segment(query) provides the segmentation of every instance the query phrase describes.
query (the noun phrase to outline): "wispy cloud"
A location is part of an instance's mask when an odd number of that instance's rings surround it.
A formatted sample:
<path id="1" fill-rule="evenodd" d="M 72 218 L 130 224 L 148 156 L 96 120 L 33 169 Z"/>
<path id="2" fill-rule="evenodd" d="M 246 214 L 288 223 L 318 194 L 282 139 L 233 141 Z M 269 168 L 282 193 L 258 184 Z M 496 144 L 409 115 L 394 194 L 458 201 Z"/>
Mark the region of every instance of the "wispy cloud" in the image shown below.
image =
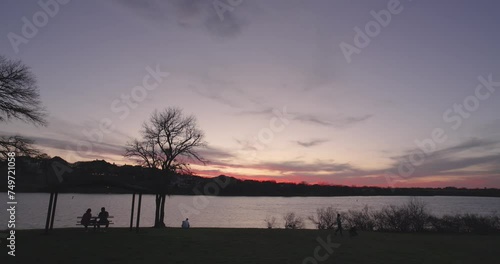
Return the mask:
<path id="1" fill-rule="evenodd" d="M 339 114 L 333 116 L 327 117 L 319 114 L 315 114 L 296 112 L 288 112 L 288 114 L 292 120 L 298 121 L 303 123 L 323 126 L 337 128 L 347 128 L 358 123 L 361 123 L 368 120 L 374 116 L 370 114 L 359 116 L 350 116 Z M 273 108 L 267 107 L 266 108 L 255 110 L 249 110 L 241 111 L 236 114 L 240 115 L 256 115 L 273 116 Z"/>
<path id="2" fill-rule="evenodd" d="M 202 156 L 208 160 L 209 162 L 219 160 L 225 160 L 235 158 L 235 156 L 231 151 L 216 147 L 212 146 L 206 146 L 205 148 L 199 149 L 197 150 L 201 156 Z"/>
<path id="3" fill-rule="evenodd" d="M 304 141 L 296 141 L 297 144 L 303 147 L 312 147 L 320 145 L 324 143 L 329 142 L 329 140 L 325 139 L 312 139 L 314 140 Z"/>
<path id="4" fill-rule="evenodd" d="M 355 116 L 351 116 L 337 115 L 336 117 L 328 118 L 322 118 L 316 115 L 308 114 L 304 114 L 296 113 L 294 120 L 323 126 L 327 126 L 337 128 L 346 128 L 358 123 L 360 123 L 369 119 L 373 116 L 371 115 Z"/>
<path id="5" fill-rule="evenodd" d="M 109 160 L 111 155 L 121 156 L 125 153 L 124 146 L 104 143 L 94 144 L 90 142 L 86 142 L 75 140 L 65 140 L 42 137 L 30 136 L 26 137 L 33 140 L 35 145 L 48 148 L 56 149 L 64 151 L 70 151 L 78 155 L 71 155 L 85 159 L 93 159 L 97 158 Z M 91 146 L 90 148 L 86 146 Z"/>
<path id="6" fill-rule="evenodd" d="M 166 1 L 165 2 L 153 0 L 133 1 L 135 0 L 113 0 L 115 2 L 122 5 L 134 11 L 138 15 L 149 19 L 156 20 L 167 20 L 168 18 L 167 12 L 164 10 L 168 7 L 165 5 Z"/>
<path id="7" fill-rule="evenodd" d="M 240 115 L 262 115 L 269 116 L 273 115 L 273 108 L 269 107 L 267 107 L 262 109 L 256 110 L 244 110 L 237 113 L 235 114 Z"/>
<path id="8" fill-rule="evenodd" d="M 111 160 L 116 156 L 122 156 L 124 153 L 124 146 L 126 141 L 131 137 L 122 131 L 112 130 L 102 131 L 99 121 L 93 120 L 89 120 L 79 123 L 74 123 L 51 115 L 48 127 L 41 128 L 37 131 L 29 130 L 17 134 L 23 134 L 23 136 L 34 141 L 34 145 L 43 149 L 47 148 L 57 150 L 60 155 L 68 155 L 61 157 L 70 161 L 94 159 L 100 159 Z M 10 135 L 15 133 L 9 132 L 4 132 L 0 131 L 0 134 Z"/>
<path id="9" fill-rule="evenodd" d="M 441 185 L 468 184 L 481 184 L 490 185 L 494 182 L 500 184 L 500 141 L 472 139 L 450 147 L 432 153 L 423 165 L 418 166 L 414 174 L 408 178 L 398 178 L 396 183 L 400 186 L 412 186 L 419 185 L 424 186 Z M 291 160 L 279 162 L 260 162 L 245 165 L 228 162 L 219 162 L 215 163 L 220 173 L 247 178 L 266 179 L 273 179 L 284 181 L 294 181 L 321 182 L 339 184 L 372 185 L 385 186 L 389 185 L 385 176 L 387 171 L 397 170 L 398 160 L 406 155 L 391 157 L 395 161 L 394 165 L 385 168 L 371 169 L 366 169 L 347 163 L 340 163 L 329 160 L 318 160 L 314 162 L 306 162 L 299 160 Z M 234 169 L 238 170 L 243 168 L 263 172 L 257 175 L 243 175 L 239 173 L 230 173 Z M 305 146 L 314 145 L 314 140 L 306 142 Z"/>
<path id="10" fill-rule="evenodd" d="M 223 69 L 215 69 L 210 72 L 203 74 L 200 76 L 193 76 L 193 79 L 199 79 L 199 84 L 192 84 L 187 87 L 191 90 L 199 95 L 219 103 L 233 108 L 240 109 L 247 107 L 251 107 L 260 106 L 261 104 L 260 100 L 252 95 L 248 92 L 240 88 L 238 84 L 234 81 L 230 80 L 223 76 Z"/>
<path id="11" fill-rule="evenodd" d="M 495 174 L 499 176 L 497 171 L 500 167 L 500 141 L 496 140 L 476 139 L 470 139 L 454 146 L 435 151 L 426 155 L 422 163 L 417 166 L 413 166 L 415 170 L 409 178 L 441 175 L 442 176 L 475 175 Z M 393 166 L 387 169 L 390 171 L 396 171 L 403 166 L 401 161 L 407 160 L 410 153 L 419 153 L 423 154 L 422 150 L 415 149 L 398 156 L 391 157 L 395 162 Z"/>
<path id="12" fill-rule="evenodd" d="M 140 17 L 151 20 L 159 25 L 165 22 L 173 23 L 178 25 L 182 28 L 189 29 L 200 29 L 204 30 L 213 36 L 226 38 L 231 37 L 235 37 L 241 33 L 243 28 L 249 23 L 248 19 L 237 15 L 236 12 L 225 12 L 223 21 L 219 18 L 213 5 L 213 1 L 197 0 L 167 0 L 163 1 L 155 0 L 143 0 L 139 1 L 131 0 L 115 0 L 115 2 L 129 9 Z"/>
<path id="13" fill-rule="evenodd" d="M 215 89 L 209 89 L 201 87 L 202 86 L 189 85 L 189 89 L 190 89 L 197 94 L 201 96 L 212 100 L 224 105 L 234 108 L 241 108 L 241 106 L 237 102 L 233 100 L 228 98 L 227 95 L 224 95 L 224 90 L 219 89 L 221 88 Z"/>
<path id="14" fill-rule="evenodd" d="M 285 161 L 283 162 L 265 162 L 252 166 L 252 168 L 257 169 L 276 171 L 283 173 L 288 173 L 313 172 L 333 173 L 337 172 L 351 172 L 358 171 L 358 169 L 347 163 L 337 163 L 333 161 L 317 161 L 312 163 L 308 163 L 300 161 Z"/>
<path id="15" fill-rule="evenodd" d="M 234 139 L 237 144 L 239 145 L 241 150 L 250 151 L 256 151 L 258 150 L 254 143 L 254 142 L 247 140 Z"/>

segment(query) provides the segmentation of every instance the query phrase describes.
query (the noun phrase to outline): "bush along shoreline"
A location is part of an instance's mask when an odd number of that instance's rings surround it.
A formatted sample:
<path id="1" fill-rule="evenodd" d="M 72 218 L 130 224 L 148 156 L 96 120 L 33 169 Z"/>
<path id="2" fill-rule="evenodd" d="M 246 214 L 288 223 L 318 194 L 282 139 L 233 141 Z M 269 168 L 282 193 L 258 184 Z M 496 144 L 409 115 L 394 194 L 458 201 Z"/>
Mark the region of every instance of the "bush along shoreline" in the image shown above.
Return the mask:
<path id="1" fill-rule="evenodd" d="M 487 234 L 496 234 L 500 233 L 500 217 L 495 213 L 488 215 L 481 215 L 468 213 L 451 215 L 435 216 L 430 213 L 426 203 L 415 198 L 411 198 L 407 203 L 398 206 L 394 205 L 389 205 L 379 210 L 375 211 L 366 206 L 361 210 L 350 210 L 346 212 L 341 212 L 332 206 L 317 209 L 315 214 L 306 218 L 311 221 L 317 229 L 328 229 L 335 230 L 337 227 L 337 214 L 340 214 L 342 222 L 343 229 L 348 230 L 354 228 L 360 231 L 373 231 L 390 232 L 413 233 L 429 232 L 446 233 L 464 233 Z M 303 217 L 299 216 L 292 212 L 288 212 L 283 218 L 284 222 L 282 226 L 286 229 L 300 229 L 305 227 L 305 221 Z M 277 228 L 279 225 L 274 217 L 269 219 L 269 217 L 265 220 L 267 228 Z"/>

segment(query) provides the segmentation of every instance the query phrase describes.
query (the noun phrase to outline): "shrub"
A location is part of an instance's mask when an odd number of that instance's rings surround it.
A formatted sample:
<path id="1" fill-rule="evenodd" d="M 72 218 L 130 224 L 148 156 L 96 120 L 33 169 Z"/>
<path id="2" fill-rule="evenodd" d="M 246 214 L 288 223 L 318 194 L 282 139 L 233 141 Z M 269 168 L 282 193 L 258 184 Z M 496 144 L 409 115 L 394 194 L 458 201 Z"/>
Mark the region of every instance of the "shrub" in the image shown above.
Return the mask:
<path id="1" fill-rule="evenodd" d="M 410 231 L 416 232 L 420 232 L 424 231 L 429 222 L 430 215 L 428 211 L 427 205 L 422 201 L 412 197 L 408 203 L 403 206 L 408 218 L 409 226 Z"/>
<path id="2" fill-rule="evenodd" d="M 484 216 L 472 214 L 445 215 L 441 217 L 432 216 L 428 211 L 427 205 L 420 200 L 412 198 L 406 203 L 400 206 L 390 205 L 378 211 L 372 212 L 366 205 L 361 211 L 349 210 L 344 218 L 347 228 L 356 228 L 357 230 L 370 231 L 415 232 L 433 231 L 442 232 L 467 232 L 485 234 L 500 232 L 500 217 L 495 214 L 488 216 Z M 336 226 L 336 221 L 337 211 L 332 207 L 318 208 L 315 215 L 308 217 L 315 225 L 319 229 L 334 229 Z M 285 217 L 285 228 L 290 229 L 304 228 L 304 224 L 302 218 L 298 217 L 293 213 L 288 213 Z"/>
<path id="3" fill-rule="evenodd" d="M 366 231 L 372 231 L 375 229 L 375 225 L 376 225 L 373 213 L 371 213 L 368 206 L 365 206 L 361 211 L 349 210 L 347 215 L 346 218 L 347 225 L 350 227 L 355 227 L 359 230 Z"/>
<path id="4" fill-rule="evenodd" d="M 482 216 L 474 214 L 465 214 L 461 216 L 462 230 L 465 232 L 471 232 L 475 233 L 484 234 L 492 233 L 498 230 L 498 224 L 499 220 L 497 216 Z"/>
<path id="5" fill-rule="evenodd" d="M 374 216 L 376 224 L 378 230 L 386 231 L 390 231 L 409 232 L 409 225 L 408 218 L 406 212 L 403 207 L 399 207 L 391 205 L 384 208 L 380 211 L 375 213 Z"/>
<path id="6" fill-rule="evenodd" d="M 461 226 L 461 221 L 460 216 L 454 216 L 446 215 L 440 218 L 433 216 L 429 217 L 430 228 L 435 231 L 440 232 L 460 232 Z"/>
<path id="7" fill-rule="evenodd" d="M 266 219 L 264 220 L 266 223 L 267 228 L 270 229 L 277 228 L 278 224 L 277 226 L 277 221 L 275 217 L 266 217 Z"/>
<path id="8" fill-rule="evenodd" d="M 320 208 L 316 210 L 316 216 L 311 216 L 307 218 L 311 221 L 312 221 L 315 226 L 319 229 L 334 229 L 336 224 L 337 210 L 330 206 L 325 208 Z"/>
<path id="9" fill-rule="evenodd" d="M 303 218 L 300 217 L 295 215 L 296 214 L 292 212 L 288 212 L 284 217 L 284 225 L 285 229 L 303 229 L 305 225 L 304 226 L 304 222 Z"/>
<path id="10" fill-rule="evenodd" d="M 429 222 L 429 214 L 425 203 L 416 199 L 412 198 L 409 202 L 403 205 L 397 206 L 392 205 L 384 208 L 380 211 L 373 214 L 375 226 L 378 230 L 404 232 L 420 232 L 424 231 Z"/>

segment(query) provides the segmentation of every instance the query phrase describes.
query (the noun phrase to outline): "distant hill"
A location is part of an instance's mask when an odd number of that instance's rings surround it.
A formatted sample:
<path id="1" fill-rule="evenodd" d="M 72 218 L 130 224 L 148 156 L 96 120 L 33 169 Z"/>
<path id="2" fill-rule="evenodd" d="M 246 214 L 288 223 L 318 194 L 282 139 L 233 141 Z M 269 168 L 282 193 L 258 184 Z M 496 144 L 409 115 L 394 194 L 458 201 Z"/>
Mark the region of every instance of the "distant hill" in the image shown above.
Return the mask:
<path id="1" fill-rule="evenodd" d="M 210 178 L 193 175 L 183 175 L 179 174 L 165 175 L 159 170 L 129 165 L 117 165 L 101 160 L 70 163 L 59 157 L 47 158 L 38 158 L 18 157 L 16 161 L 16 192 L 44 192 L 55 188 L 62 192 L 95 193 L 130 193 L 131 189 L 123 186 L 136 186 L 151 193 L 161 190 L 174 195 L 210 195 L 233 196 L 375 196 L 379 195 L 390 196 L 429 196 L 433 195 L 452 196 L 483 196 L 500 197 L 500 189 L 487 188 L 481 189 L 472 189 L 448 187 L 444 188 L 386 188 L 365 186 L 361 187 L 356 187 L 299 183 L 279 183 L 272 181 L 243 180 L 223 175 L 214 178 Z M 0 182 L 0 190 L 7 191 L 7 180 Z M 6 171 L 6 163 L 0 163 L 0 171 Z"/>

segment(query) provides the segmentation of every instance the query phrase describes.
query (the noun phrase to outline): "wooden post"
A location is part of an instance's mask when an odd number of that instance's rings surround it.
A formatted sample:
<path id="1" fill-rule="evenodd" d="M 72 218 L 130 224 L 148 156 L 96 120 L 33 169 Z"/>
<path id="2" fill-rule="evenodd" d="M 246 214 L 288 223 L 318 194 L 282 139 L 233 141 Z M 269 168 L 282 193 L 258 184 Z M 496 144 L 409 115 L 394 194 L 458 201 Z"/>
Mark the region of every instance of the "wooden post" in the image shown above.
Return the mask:
<path id="1" fill-rule="evenodd" d="M 136 193 L 134 191 L 133 196 L 131 210 L 130 228 L 130 231 L 134 230 L 133 229 L 133 225 L 134 211 L 135 201 L 135 197 Z"/>
<path id="2" fill-rule="evenodd" d="M 49 229 L 50 220 L 51 216 L 52 208 L 54 193 L 51 192 L 50 195 L 49 204 L 47 214 L 45 229 L 45 233 L 47 234 Z"/>
<path id="3" fill-rule="evenodd" d="M 136 230 L 137 234 L 139 231 L 140 216 L 141 210 L 142 194 L 143 193 L 139 193 L 138 205 L 137 212 Z"/>
<path id="4" fill-rule="evenodd" d="M 54 229 L 53 228 L 53 227 L 55 216 L 56 209 L 58 197 L 58 192 L 55 192 L 53 203 L 53 206 L 51 215 L 50 230 Z"/>

